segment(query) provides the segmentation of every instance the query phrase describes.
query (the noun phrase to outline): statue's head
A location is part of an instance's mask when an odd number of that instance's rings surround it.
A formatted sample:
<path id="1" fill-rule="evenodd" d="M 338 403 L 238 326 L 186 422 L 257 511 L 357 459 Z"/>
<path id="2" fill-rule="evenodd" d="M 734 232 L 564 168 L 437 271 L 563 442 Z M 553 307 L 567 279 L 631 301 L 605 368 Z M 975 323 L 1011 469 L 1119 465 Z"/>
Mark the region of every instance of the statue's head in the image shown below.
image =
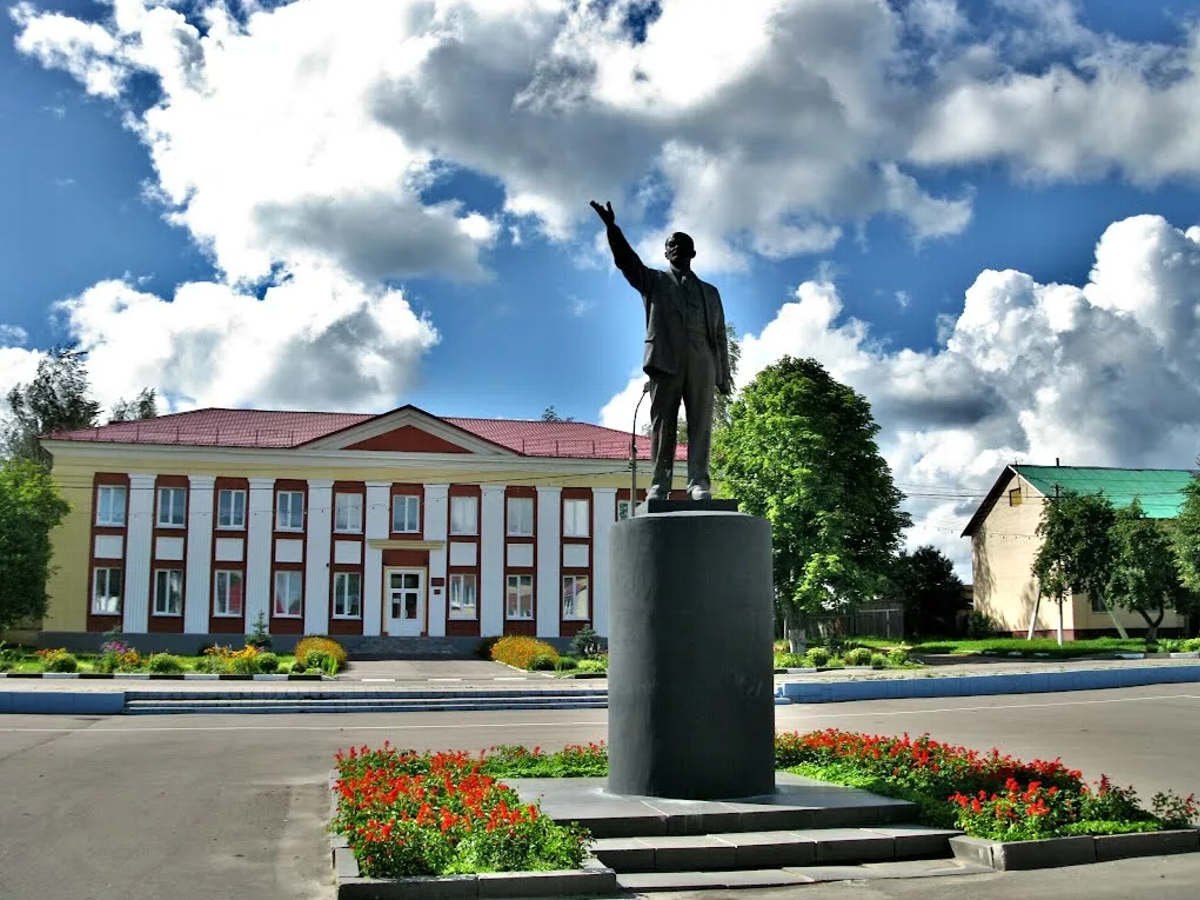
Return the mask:
<path id="1" fill-rule="evenodd" d="M 682 232 L 675 232 L 667 238 L 665 246 L 665 257 L 671 265 L 678 269 L 690 269 L 690 260 L 696 256 L 693 239 L 687 234 Z"/>

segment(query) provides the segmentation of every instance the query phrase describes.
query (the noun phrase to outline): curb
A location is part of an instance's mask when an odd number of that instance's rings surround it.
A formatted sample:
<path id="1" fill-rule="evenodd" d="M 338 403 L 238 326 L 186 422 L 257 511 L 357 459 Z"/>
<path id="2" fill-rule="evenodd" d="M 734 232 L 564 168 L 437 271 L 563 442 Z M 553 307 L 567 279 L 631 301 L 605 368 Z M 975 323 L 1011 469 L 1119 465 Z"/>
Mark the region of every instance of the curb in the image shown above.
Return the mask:
<path id="1" fill-rule="evenodd" d="M 1093 836 L 1076 836 L 1017 842 L 1002 842 L 966 836 L 952 837 L 949 842 L 957 859 L 1003 871 L 1027 870 L 1087 864 L 1128 858 L 1200 851 L 1200 828 L 1167 831 Z"/>
<path id="2" fill-rule="evenodd" d="M 925 698 L 1053 692 L 1118 688 L 1158 684 L 1200 682 L 1200 664 L 1166 668 L 1094 669 L 1084 671 L 971 675 L 835 682 L 787 682 L 776 688 L 776 704 L 841 702 L 859 700 Z"/>
<path id="3" fill-rule="evenodd" d="M 252 675 L 207 673 L 181 673 L 173 674 L 151 673 L 112 673 L 78 672 L 65 673 L 51 672 L 0 672 L 0 678 L 62 680 L 78 680 L 185 681 L 320 681 L 325 680 L 336 681 L 336 677 L 322 675 L 294 674 L 256 674 Z"/>
<path id="4" fill-rule="evenodd" d="M 22 692 L 0 692 L 0 714 L 47 714 L 70 715 L 118 715 L 124 712 L 126 696 L 124 691 L 100 692 Z"/>

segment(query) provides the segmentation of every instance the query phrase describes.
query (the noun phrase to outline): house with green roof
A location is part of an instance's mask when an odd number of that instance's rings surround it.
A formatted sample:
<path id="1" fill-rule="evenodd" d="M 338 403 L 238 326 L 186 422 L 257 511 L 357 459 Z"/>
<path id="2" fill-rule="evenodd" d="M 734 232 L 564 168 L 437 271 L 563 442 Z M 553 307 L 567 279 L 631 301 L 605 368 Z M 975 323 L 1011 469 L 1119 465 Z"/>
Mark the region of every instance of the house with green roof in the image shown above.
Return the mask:
<path id="1" fill-rule="evenodd" d="M 1012 464 L 1005 467 L 961 534 L 971 539 L 975 607 L 1014 635 L 1025 635 L 1038 597 L 1038 583 L 1030 570 L 1041 543 L 1036 531 L 1044 504 L 1063 492 L 1086 494 L 1101 492 L 1118 508 L 1128 506 L 1136 497 L 1150 518 L 1174 519 L 1184 498 L 1183 489 L 1195 472 L 1184 469 L 1136 469 Z M 1070 639 L 1112 633 L 1115 629 L 1109 612 L 1082 592 L 1064 602 L 1064 636 Z M 1035 634 L 1052 636 L 1057 628 L 1057 604 L 1047 601 L 1039 606 Z M 1115 616 L 1129 632 L 1145 631 L 1145 622 L 1138 614 L 1117 609 Z M 1168 610 L 1159 633 L 1168 633 L 1185 625 L 1184 618 Z"/>

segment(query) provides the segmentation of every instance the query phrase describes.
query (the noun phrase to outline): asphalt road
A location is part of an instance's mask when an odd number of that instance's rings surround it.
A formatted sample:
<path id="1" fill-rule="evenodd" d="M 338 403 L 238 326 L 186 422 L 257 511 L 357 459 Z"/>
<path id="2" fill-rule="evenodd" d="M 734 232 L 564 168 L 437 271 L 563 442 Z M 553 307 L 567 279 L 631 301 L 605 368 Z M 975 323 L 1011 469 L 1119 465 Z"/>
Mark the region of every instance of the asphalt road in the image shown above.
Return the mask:
<path id="1" fill-rule="evenodd" d="M 0 899 L 34 898 L 193 898 L 254 897 L 258 900 L 328 900 L 333 894 L 323 829 L 328 815 L 327 775 L 337 748 L 390 741 L 403 747 L 479 749 L 505 742 L 549 747 L 606 737 L 605 711 L 559 711 L 369 715 L 70 717 L 0 716 L 0 787 L 5 801 L 0 819 Z M 780 730 L 835 727 L 880 733 L 922 733 L 985 750 L 993 746 L 1023 757 L 1060 757 L 1093 779 L 1104 771 L 1121 784 L 1133 784 L 1144 798 L 1163 788 L 1200 793 L 1200 768 L 1195 763 L 1200 724 L 1200 685 L 1176 685 L 1099 692 L 776 707 Z M 916 897 L 993 898 L 1026 897 L 1195 898 L 1200 892 L 1199 854 L 1034 873 L 1011 873 L 929 881 L 813 886 L 785 892 L 755 892 L 756 898 Z"/>

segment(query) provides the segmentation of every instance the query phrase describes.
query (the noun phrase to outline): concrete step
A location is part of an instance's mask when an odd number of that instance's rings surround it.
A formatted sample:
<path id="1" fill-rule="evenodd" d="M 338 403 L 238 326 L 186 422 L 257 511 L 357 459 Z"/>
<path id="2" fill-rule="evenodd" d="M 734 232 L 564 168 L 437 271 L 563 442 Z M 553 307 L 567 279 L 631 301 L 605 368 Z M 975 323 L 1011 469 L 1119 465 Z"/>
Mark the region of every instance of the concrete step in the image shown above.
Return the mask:
<path id="1" fill-rule="evenodd" d="M 225 690 L 218 691 L 189 689 L 129 691 L 130 697 L 139 700 L 201 701 L 206 700 L 270 700 L 291 702 L 302 701 L 346 700 L 357 698 L 368 698 L 376 700 L 431 700 L 458 699 L 507 701 L 527 697 L 562 699 L 586 699 L 607 701 L 607 691 L 603 689 L 570 689 L 537 687 L 525 690 L 503 689 L 456 690 L 379 690 L 375 689 L 330 691 L 326 690 L 294 690 L 282 689 L 269 691 Z"/>
<path id="2" fill-rule="evenodd" d="M 865 828 L 834 828 L 776 831 L 754 831 L 685 835 L 663 835 L 639 837 L 598 839 L 593 843 L 592 852 L 599 860 L 619 873 L 731 870 L 749 870 L 830 864 L 857 864 L 912 859 L 947 858 L 953 855 L 948 840 L 962 832 L 916 826 L 897 826 Z"/>
<path id="3" fill-rule="evenodd" d="M 655 872 L 618 874 L 618 884 L 627 891 L 641 893 L 664 891 L 754 889 L 791 886 L 837 881 L 958 876 L 993 873 L 993 869 L 948 859 L 882 862 L 853 865 L 803 866 L 747 870 Z"/>
<path id="4" fill-rule="evenodd" d="M 390 700 L 371 697 L 292 701 L 267 697 L 245 700 L 219 699 L 163 700 L 144 700 L 127 697 L 124 712 L 129 715 L 172 714 L 273 714 L 296 713 L 379 713 L 557 709 L 605 709 L 607 704 L 605 700 L 593 698 L 544 698 L 535 696 L 508 698 L 447 698 L 416 700 Z"/>

